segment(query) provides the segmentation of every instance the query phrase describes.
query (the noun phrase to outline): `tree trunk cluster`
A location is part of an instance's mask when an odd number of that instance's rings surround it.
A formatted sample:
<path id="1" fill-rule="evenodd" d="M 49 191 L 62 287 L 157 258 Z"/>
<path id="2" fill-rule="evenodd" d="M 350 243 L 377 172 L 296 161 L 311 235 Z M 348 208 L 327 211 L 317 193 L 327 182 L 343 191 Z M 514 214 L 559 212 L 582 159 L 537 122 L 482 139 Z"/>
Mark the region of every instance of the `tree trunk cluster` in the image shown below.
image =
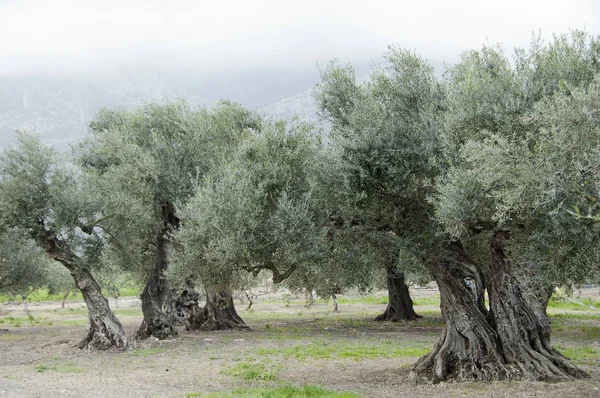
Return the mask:
<path id="1" fill-rule="evenodd" d="M 494 231 L 491 241 L 492 262 L 487 274 L 465 253 L 459 244 L 451 244 L 450 253 L 435 270 L 435 278 L 440 290 L 440 306 L 445 325 L 442 335 L 431 353 L 421 358 L 412 370 L 416 379 L 430 382 L 476 380 L 480 381 L 521 379 L 562 381 L 589 377 L 586 373 L 572 364 L 550 345 L 550 321 L 546 315 L 544 303 L 532 299 L 526 284 L 515 275 L 506 252 L 506 244 L 509 234 L 505 231 Z M 487 290 L 489 298 L 489 310 L 485 305 L 484 294 Z"/>

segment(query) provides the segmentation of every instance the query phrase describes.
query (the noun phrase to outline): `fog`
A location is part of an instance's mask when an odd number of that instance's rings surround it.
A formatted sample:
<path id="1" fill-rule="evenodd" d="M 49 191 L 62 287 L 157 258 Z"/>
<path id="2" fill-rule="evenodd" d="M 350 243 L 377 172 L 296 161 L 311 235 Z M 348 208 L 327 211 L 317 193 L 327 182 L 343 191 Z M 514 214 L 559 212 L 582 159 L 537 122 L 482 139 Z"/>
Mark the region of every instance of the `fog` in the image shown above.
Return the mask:
<path id="1" fill-rule="evenodd" d="M 480 47 L 483 43 L 502 42 L 506 49 L 527 46 L 533 32 L 541 31 L 543 36 L 566 32 L 570 29 L 586 28 L 591 34 L 600 32 L 600 6 L 594 1 L 411 1 L 314 1 L 248 0 L 225 1 L 143 0 L 123 1 L 107 0 L 99 2 L 58 0 L 54 1 L 0 0 L 0 76 L 36 74 L 105 74 L 127 68 L 193 70 L 197 73 L 230 74 L 239 71 L 270 69 L 306 69 L 335 58 L 350 62 L 363 61 L 380 56 L 388 44 L 396 43 L 403 47 L 412 48 L 432 59 L 453 61 L 463 49 Z"/>

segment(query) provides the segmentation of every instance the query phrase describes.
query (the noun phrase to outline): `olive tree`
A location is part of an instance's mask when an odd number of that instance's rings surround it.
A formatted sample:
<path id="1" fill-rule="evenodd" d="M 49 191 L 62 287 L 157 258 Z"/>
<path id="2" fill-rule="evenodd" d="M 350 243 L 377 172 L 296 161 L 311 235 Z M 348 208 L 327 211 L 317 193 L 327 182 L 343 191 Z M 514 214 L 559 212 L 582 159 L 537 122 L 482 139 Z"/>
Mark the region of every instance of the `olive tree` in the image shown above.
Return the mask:
<path id="1" fill-rule="evenodd" d="M 184 99 L 161 104 L 149 103 L 132 110 L 101 110 L 91 125 L 91 135 L 83 146 L 80 161 L 84 168 L 99 174 L 98 183 L 104 193 L 109 215 L 106 224 L 110 245 L 110 256 L 128 271 L 134 271 L 147 282 L 141 296 L 144 320 L 136 334 L 137 338 L 155 337 L 165 338 L 176 333 L 175 325 L 178 320 L 172 304 L 176 302 L 166 276 L 174 243 L 173 234 L 179 229 L 180 221 L 175 204 L 185 203 L 205 174 L 225 160 L 242 137 L 258 125 L 258 117 L 235 103 L 221 102 L 212 109 L 201 108 L 193 111 Z"/>
<path id="2" fill-rule="evenodd" d="M 18 146 L 5 150 L 0 159 L 0 222 L 4 227 L 26 231 L 30 238 L 49 258 L 62 264 L 71 274 L 87 305 L 90 325 L 87 336 L 79 343 L 79 348 L 92 347 L 103 349 L 113 346 L 124 348 L 128 346 L 128 341 L 120 323 L 111 310 L 107 301 L 91 272 L 102 265 L 101 257 L 104 240 L 101 233 L 103 212 L 102 204 L 88 179 L 76 168 L 40 142 L 38 138 L 25 133 L 17 133 Z M 31 247 L 23 240 L 22 250 Z M 28 259 L 22 253 L 19 261 Z M 37 251 L 30 251 L 33 257 Z"/>
<path id="3" fill-rule="evenodd" d="M 14 296 L 19 296 L 23 299 L 24 312 L 29 313 L 27 306 L 27 296 L 37 289 L 47 285 L 53 272 L 57 272 L 53 269 L 51 262 L 46 256 L 44 252 L 29 238 L 26 231 L 16 228 L 11 228 L 0 233 L 0 292 Z"/>
<path id="4" fill-rule="evenodd" d="M 432 352 L 417 364 L 415 372 L 434 380 L 449 378 L 496 379 L 500 378 L 559 379 L 581 378 L 588 376 L 564 358 L 550 343 L 550 325 L 545 309 L 553 284 L 573 281 L 597 267 L 597 233 L 577 226 L 568 211 L 581 202 L 581 193 L 595 190 L 583 177 L 593 168 L 590 160 L 597 156 L 598 131 L 597 88 L 592 73 L 599 49 L 596 41 L 576 32 L 570 36 L 558 37 L 548 45 L 534 44 L 529 52 L 517 51 L 515 63 L 511 63 L 499 48 L 488 47 L 465 53 L 460 63 L 451 69 L 447 76 L 448 99 L 447 124 L 443 138 L 447 170 L 436 182 L 437 194 L 431 196 L 437 211 L 436 216 L 446 233 L 453 240 L 471 248 L 472 264 L 447 273 L 446 281 L 455 287 L 447 291 L 440 286 L 442 306 L 453 320 Z M 489 294 L 489 310 L 480 303 L 484 289 Z M 574 75 L 569 72 L 575 69 L 582 71 Z"/>
<path id="5" fill-rule="evenodd" d="M 426 61 L 413 52 L 391 46 L 385 57 L 387 62 L 384 66 L 375 68 L 368 82 L 358 84 L 352 67 L 342 67 L 333 62 L 322 74 L 322 81 L 315 90 L 315 97 L 322 116 L 332 123 L 331 139 L 340 159 L 339 183 L 331 188 L 338 190 L 339 211 L 333 213 L 338 229 L 346 229 L 358 226 L 367 231 L 389 231 L 395 235 L 404 251 L 401 257 L 416 260 L 415 266 L 426 265 L 432 256 L 432 249 L 437 243 L 433 242 L 429 218 L 433 210 L 426 199 L 430 189 L 429 183 L 437 172 L 437 165 L 431 161 L 437 150 L 436 131 L 439 127 L 443 95 L 432 68 Z M 416 318 L 402 268 L 405 264 L 397 264 L 401 252 L 389 253 L 383 262 L 388 276 L 389 306 L 377 320 L 410 320 Z M 384 238 L 379 245 L 389 247 Z M 427 269 L 421 267 L 422 272 L 427 273 Z"/>
<path id="6" fill-rule="evenodd" d="M 229 162 L 209 173 L 197 188 L 194 197 L 181 209 L 182 227 L 177 235 L 178 251 L 175 273 L 181 279 L 192 278 L 200 280 L 206 288 L 207 302 L 198 325 L 203 330 L 246 327 L 235 311 L 231 297 L 232 289 L 241 287 L 245 280 L 244 274 L 250 272 L 257 276 L 262 270 L 270 271 L 274 283 L 280 283 L 303 267 L 315 266 L 324 254 L 326 235 L 320 211 L 312 197 L 314 168 L 318 163 L 319 143 L 309 126 L 300 123 L 287 126 L 284 122 L 263 122 L 263 128 L 243 141 Z"/>

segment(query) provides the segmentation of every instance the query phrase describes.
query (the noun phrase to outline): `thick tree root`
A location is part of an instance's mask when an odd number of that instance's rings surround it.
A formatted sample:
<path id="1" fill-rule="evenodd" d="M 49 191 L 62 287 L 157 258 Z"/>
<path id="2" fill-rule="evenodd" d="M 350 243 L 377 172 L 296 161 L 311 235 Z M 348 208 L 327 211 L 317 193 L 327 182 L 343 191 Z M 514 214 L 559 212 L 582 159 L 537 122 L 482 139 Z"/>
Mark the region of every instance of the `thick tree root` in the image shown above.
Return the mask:
<path id="1" fill-rule="evenodd" d="M 413 312 L 405 316 L 403 311 L 397 311 L 395 307 L 389 304 L 384 312 L 376 317 L 373 321 L 379 322 L 383 322 L 387 321 L 389 322 L 412 321 L 423 317 Z"/>
<path id="2" fill-rule="evenodd" d="M 112 320 L 108 322 L 98 322 L 90 319 L 90 323 L 86 337 L 77 344 L 77 348 L 84 349 L 94 348 L 100 350 L 105 350 L 114 347 L 125 350 L 129 348 L 129 342 L 123 332 L 122 327 L 117 319 L 117 324 Z"/>
<path id="3" fill-rule="evenodd" d="M 421 358 L 415 365 L 413 369 L 413 375 L 417 380 L 435 383 L 448 380 L 457 381 L 477 381 L 510 380 L 519 377 L 519 369 L 505 364 L 502 357 L 498 353 L 494 342 L 489 340 L 488 336 L 479 336 L 475 331 L 467 337 L 459 334 L 456 330 L 448 334 L 448 329 L 444 329 L 442 336 L 431 353 Z"/>
<path id="4" fill-rule="evenodd" d="M 132 338 L 135 340 L 143 340 L 152 337 L 162 340 L 178 335 L 177 331 L 173 325 L 173 322 L 168 320 L 166 315 L 163 314 L 152 318 L 149 323 L 145 318 L 139 328 Z"/>

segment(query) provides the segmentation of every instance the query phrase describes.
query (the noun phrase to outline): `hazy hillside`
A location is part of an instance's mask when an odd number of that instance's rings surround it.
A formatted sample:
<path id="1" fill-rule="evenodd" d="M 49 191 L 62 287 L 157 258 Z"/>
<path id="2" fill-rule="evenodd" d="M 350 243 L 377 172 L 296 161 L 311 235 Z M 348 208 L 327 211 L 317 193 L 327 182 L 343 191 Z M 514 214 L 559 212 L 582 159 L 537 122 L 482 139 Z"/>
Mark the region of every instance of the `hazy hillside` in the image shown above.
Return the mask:
<path id="1" fill-rule="evenodd" d="M 318 82 L 318 71 L 262 71 L 243 74 L 206 77 L 185 73 L 132 72 L 103 78 L 84 76 L 57 77 L 53 76 L 39 77 L 0 78 L 0 147 L 5 147 L 13 142 L 13 134 L 16 129 L 22 129 L 38 133 L 44 141 L 61 150 L 67 149 L 69 145 L 84 135 L 88 124 L 100 107 L 134 107 L 146 100 L 157 100 L 178 96 L 185 96 L 192 105 L 209 105 L 221 99 L 230 99 L 239 102 L 252 109 L 259 109 L 308 89 Z"/>
<path id="2" fill-rule="evenodd" d="M 283 99 L 258 110 L 263 115 L 272 117 L 289 119 L 295 116 L 298 116 L 312 123 L 318 123 L 317 108 L 312 96 L 313 88 L 311 88 L 291 97 Z"/>
<path id="3" fill-rule="evenodd" d="M 88 125 L 100 107 L 135 107 L 147 100 L 160 100 L 177 96 L 186 97 L 193 106 L 210 105 L 221 99 L 231 99 L 259 112 L 264 116 L 290 119 L 296 115 L 315 124 L 320 125 L 312 95 L 312 90 L 319 80 L 319 73 L 316 67 L 308 70 L 271 70 L 251 71 L 243 73 L 202 76 L 192 71 L 167 72 L 140 70 L 117 73 L 104 77 L 80 75 L 54 76 L 0 77 L 0 149 L 14 143 L 14 131 L 20 129 L 35 132 L 41 136 L 42 140 L 60 150 L 64 150 L 86 134 Z M 371 65 L 370 60 L 355 67 L 360 80 L 365 80 Z M 436 69 L 442 64 L 437 62 Z"/>

